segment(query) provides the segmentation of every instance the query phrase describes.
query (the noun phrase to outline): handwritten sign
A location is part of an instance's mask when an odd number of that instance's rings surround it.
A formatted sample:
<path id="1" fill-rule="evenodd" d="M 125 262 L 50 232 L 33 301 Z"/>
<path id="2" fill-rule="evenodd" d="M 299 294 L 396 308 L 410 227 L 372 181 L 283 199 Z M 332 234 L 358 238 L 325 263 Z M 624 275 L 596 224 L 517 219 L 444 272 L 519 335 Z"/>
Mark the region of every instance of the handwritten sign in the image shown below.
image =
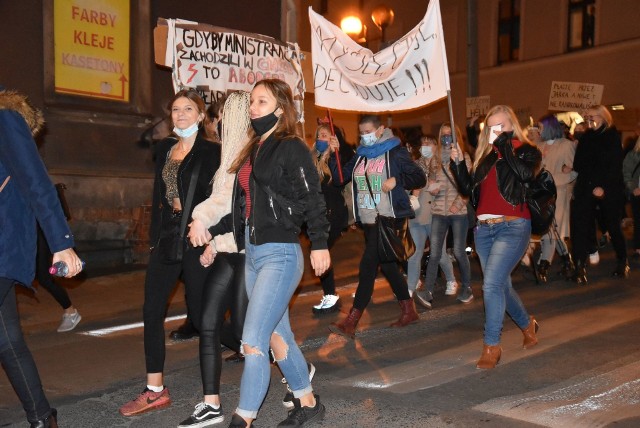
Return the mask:
<path id="1" fill-rule="evenodd" d="M 129 0 L 55 0 L 54 5 L 55 79 L 55 91 L 59 93 L 129 102 L 130 5 Z"/>
<path id="2" fill-rule="evenodd" d="M 548 109 L 556 111 L 581 111 L 586 109 L 593 105 L 600 105 L 604 86 L 599 84 L 571 82 L 566 82 L 552 81 Z"/>
<path id="3" fill-rule="evenodd" d="M 429 4 L 425 17 L 407 34 L 386 48 L 374 54 L 369 50 L 359 45 L 337 27 L 309 8 L 309 14 L 311 29 L 315 101 L 318 106 L 341 110 L 368 112 L 400 111 L 422 107 L 445 97 L 450 89 L 448 69 L 439 4 L 438 0 L 431 0 Z"/>
<path id="4" fill-rule="evenodd" d="M 300 51 L 297 44 L 282 42 L 267 36 L 242 32 L 189 21 L 168 19 L 159 21 L 167 24 L 166 47 L 163 65 L 173 68 L 173 84 L 176 91 L 183 87 L 196 88 L 206 103 L 210 104 L 229 92 L 238 90 L 251 91 L 256 82 L 266 78 L 277 78 L 287 82 L 292 89 L 295 103 L 301 118 L 303 113 L 304 83 L 300 61 Z"/>
<path id="5" fill-rule="evenodd" d="M 490 101 L 490 96 L 479 96 L 477 97 L 470 97 L 466 98 L 466 117 L 481 116 L 485 115 L 491 106 Z"/>

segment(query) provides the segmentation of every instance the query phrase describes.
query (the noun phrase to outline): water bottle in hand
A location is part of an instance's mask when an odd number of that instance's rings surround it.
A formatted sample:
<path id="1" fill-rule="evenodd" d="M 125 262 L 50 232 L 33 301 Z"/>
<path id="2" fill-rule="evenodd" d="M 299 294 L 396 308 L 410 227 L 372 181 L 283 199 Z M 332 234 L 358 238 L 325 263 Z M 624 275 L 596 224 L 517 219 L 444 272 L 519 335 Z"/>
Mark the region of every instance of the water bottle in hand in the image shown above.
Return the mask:
<path id="1" fill-rule="evenodd" d="M 49 273 L 52 275 L 59 277 L 64 277 L 68 274 L 69 270 L 69 269 L 66 263 L 62 261 L 59 261 L 55 263 L 49 268 Z M 84 269 L 85 263 L 86 262 L 82 261 L 81 260 L 82 266 Z"/>

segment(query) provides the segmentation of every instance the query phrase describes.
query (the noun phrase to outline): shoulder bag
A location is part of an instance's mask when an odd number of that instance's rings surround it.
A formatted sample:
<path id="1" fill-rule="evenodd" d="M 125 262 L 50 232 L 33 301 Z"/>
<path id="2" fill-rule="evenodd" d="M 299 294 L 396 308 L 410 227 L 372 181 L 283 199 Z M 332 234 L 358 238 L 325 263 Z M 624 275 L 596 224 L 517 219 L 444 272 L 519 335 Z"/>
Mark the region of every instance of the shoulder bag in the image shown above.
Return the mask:
<path id="1" fill-rule="evenodd" d="M 466 203 L 467 214 L 468 224 L 468 228 L 471 229 L 475 227 L 476 223 L 476 214 L 472 204 L 469 198 Z M 442 170 L 445 175 L 454 187 L 458 187 L 446 171 L 443 164 L 442 166 Z"/>
<path id="2" fill-rule="evenodd" d="M 365 180 L 377 213 L 376 219 L 378 255 L 380 262 L 405 262 L 415 253 L 416 247 L 409 230 L 408 223 L 408 218 L 398 218 L 387 216 L 382 216 L 378 211 L 374 196 L 371 189 L 366 171 L 366 159 L 365 161 Z"/>

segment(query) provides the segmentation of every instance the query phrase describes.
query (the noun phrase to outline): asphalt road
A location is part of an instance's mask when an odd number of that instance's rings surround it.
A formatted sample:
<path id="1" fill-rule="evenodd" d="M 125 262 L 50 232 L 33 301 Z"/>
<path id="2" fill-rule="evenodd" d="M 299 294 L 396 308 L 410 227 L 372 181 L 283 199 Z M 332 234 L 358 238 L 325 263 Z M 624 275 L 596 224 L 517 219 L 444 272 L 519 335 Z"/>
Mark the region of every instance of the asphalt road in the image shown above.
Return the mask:
<path id="1" fill-rule="evenodd" d="M 504 323 L 502 360 L 495 370 L 481 371 L 474 368 L 482 346 L 483 308 L 481 294 L 481 275 L 475 259 L 472 263 L 476 299 L 469 305 L 458 304 L 453 297 L 444 295 L 443 283 L 440 279 L 433 310 L 421 310 L 420 322 L 398 330 L 387 327 L 399 316 L 399 309 L 384 279 L 378 279 L 374 296 L 360 324 L 356 342 L 329 333 L 327 325 L 344 314 L 312 316 L 310 307 L 319 301 L 322 292 L 313 278 L 307 275 L 291 306 L 292 326 L 306 358 L 318 368 L 313 385 L 328 410 L 324 421 L 316 426 L 337 427 L 607 427 L 640 427 L 640 263 L 633 264 L 630 279 L 621 280 L 608 277 L 614 266 L 611 246 L 601 250 L 601 263 L 589 270 L 590 283 L 586 287 L 567 282 L 556 275 L 557 266 L 552 267 L 551 282 L 537 285 L 529 271 L 520 267 L 513 275 L 514 285 L 528 309 L 540 321 L 539 345 L 527 351 L 521 348 L 522 336 L 518 328 L 507 318 Z M 59 412 L 60 427 L 174 427 L 189 415 L 201 397 L 197 340 L 175 343 L 167 341 L 166 382 L 174 402 L 170 408 L 130 418 L 121 417 L 117 409 L 144 389 L 144 358 L 141 321 L 143 271 L 134 271 L 67 282 L 72 298 L 84 317 L 79 327 L 70 333 L 55 333 L 61 312 L 47 292 L 39 292 L 36 299 L 21 292 L 19 302 L 23 326 L 41 374 L 47 395 Z M 334 251 L 344 313 L 350 307 L 362 242 L 360 232 L 350 232 Z M 276 367 L 272 368 L 272 385 L 255 426 L 272 427 L 287 416 L 281 400 L 285 392 Z M 27 426 L 22 409 L 4 375 L 0 373 L 0 426 Z M 229 417 L 238 401 L 242 363 L 224 363 L 221 392 L 223 410 Z M 171 317 L 184 314 L 183 290 L 178 287 L 168 311 Z M 95 336 L 96 330 L 115 327 L 122 330 Z M 167 332 L 181 323 L 180 319 L 167 322 Z"/>

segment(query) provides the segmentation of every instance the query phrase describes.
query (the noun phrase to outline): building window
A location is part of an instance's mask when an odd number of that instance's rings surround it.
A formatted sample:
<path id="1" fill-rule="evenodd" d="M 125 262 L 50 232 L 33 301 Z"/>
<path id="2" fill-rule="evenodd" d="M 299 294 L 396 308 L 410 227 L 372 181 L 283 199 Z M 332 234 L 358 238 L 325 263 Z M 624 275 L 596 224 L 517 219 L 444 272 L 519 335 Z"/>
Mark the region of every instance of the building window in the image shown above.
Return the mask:
<path id="1" fill-rule="evenodd" d="M 499 7 L 498 32 L 498 64 L 501 64 L 517 60 L 519 59 L 520 23 L 521 0 L 499 0 Z"/>
<path id="2" fill-rule="evenodd" d="M 570 0 L 569 4 L 568 25 L 568 51 L 590 48 L 594 46 L 595 26 L 595 17 L 596 13 L 595 0 Z"/>

